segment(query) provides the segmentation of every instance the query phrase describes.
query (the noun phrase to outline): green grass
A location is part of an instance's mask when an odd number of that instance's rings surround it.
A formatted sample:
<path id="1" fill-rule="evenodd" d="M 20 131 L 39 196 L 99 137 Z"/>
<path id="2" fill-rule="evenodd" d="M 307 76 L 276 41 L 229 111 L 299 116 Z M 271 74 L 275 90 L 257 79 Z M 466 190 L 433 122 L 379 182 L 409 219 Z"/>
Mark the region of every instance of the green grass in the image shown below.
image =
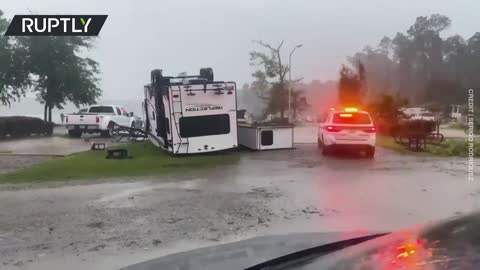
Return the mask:
<path id="1" fill-rule="evenodd" d="M 449 123 L 448 128 L 455 129 L 465 130 L 466 126 L 466 125 L 461 122 L 456 121 L 454 122 Z"/>
<path id="2" fill-rule="evenodd" d="M 469 146 L 467 141 L 462 139 L 446 139 L 442 144 L 438 145 L 427 145 L 427 152 L 437 156 L 459 156 L 464 157 L 468 156 L 468 152 Z M 474 143 L 474 157 L 480 157 L 480 141 L 476 140 Z"/>
<path id="3" fill-rule="evenodd" d="M 228 152 L 204 155 L 182 156 L 174 156 L 163 151 L 149 143 L 143 143 L 139 144 L 133 144 L 126 146 L 132 159 L 117 160 L 113 159 L 105 159 L 106 151 L 88 151 L 72 155 L 62 158 L 53 159 L 33 166 L 29 168 L 19 170 L 12 173 L 0 175 L 0 183 L 38 182 L 62 180 L 83 179 L 94 179 L 114 177 L 125 177 L 169 174 L 178 171 L 184 172 L 196 168 L 210 168 L 218 166 L 236 163 L 240 157 L 238 153 Z"/>
<path id="4" fill-rule="evenodd" d="M 381 135 L 377 135 L 377 139 L 376 142 L 377 146 L 388 148 L 396 151 L 404 153 L 421 154 L 430 154 L 430 155 L 447 157 L 454 156 L 466 157 L 468 154 L 468 144 L 465 140 L 445 139 L 442 144 L 438 145 L 427 144 L 427 148 L 425 152 L 414 152 L 409 150 L 401 144 L 396 143 L 393 137 Z M 474 153 L 476 157 L 480 157 L 480 141 L 476 140 L 474 144 Z"/>
<path id="5" fill-rule="evenodd" d="M 379 146 L 390 149 L 400 152 L 410 152 L 405 147 L 401 145 L 396 143 L 393 137 L 389 136 L 381 135 L 377 135 L 376 140 L 376 145 Z"/>

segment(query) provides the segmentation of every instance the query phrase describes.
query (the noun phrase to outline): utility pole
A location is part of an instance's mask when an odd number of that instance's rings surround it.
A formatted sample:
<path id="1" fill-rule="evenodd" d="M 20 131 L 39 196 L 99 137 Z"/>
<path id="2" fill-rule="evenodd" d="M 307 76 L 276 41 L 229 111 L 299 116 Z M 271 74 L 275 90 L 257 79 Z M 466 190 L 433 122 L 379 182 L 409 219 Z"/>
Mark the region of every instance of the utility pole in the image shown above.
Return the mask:
<path id="1" fill-rule="evenodd" d="M 289 58 L 289 80 L 288 99 L 288 119 L 290 124 L 292 122 L 291 115 L 292 117 L 291 106 L 291 94 L 293 86 L 291 85 L 292 79 L 291 75 L 292 73 L 292 56 L 296 49 L 302 47 L 303 45 L 304 44 L 299 44 L 295 46 L 290 53 Z"/>

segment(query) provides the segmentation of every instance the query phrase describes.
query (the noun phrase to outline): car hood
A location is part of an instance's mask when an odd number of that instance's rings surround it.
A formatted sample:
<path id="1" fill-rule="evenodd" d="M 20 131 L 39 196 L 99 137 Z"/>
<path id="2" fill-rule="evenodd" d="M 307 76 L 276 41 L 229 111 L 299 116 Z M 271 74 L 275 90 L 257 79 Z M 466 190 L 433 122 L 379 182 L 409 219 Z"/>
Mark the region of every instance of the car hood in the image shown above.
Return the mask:
<path id="1" fill-rule="evenodd" d="M 241 270 L 294 252 L 343 240 L 375 234 L 376 232 L 330 232 L 328 233 L 304 233 L 281 235 L 263 236 L 231 243 L 201 248 L 189 251 L 165 256 L 125 267 L 119 270 L 155 270 L 159 269 L 166 270 L 186 270 L 195 269 L 222 270 L 226 269 L 233 270 Z"/>

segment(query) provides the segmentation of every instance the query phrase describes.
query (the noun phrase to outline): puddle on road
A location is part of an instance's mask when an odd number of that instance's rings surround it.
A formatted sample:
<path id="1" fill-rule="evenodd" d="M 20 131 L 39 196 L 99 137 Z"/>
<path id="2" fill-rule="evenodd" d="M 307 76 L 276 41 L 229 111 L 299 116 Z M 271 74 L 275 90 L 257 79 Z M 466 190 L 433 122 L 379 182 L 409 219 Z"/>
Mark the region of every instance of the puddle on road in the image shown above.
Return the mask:
<path id="1" fill-rule="evenodd" d="M 163 189 L 182 189 L 186 190 L 191 189 L 199 189 L 208 179 L 196 179 L 194 180 L 189 180 L 178 182 L 169 182 L 158 184 L 154 184 L 146 182 L 138 183 L 139 187 L 134 187 L 112 194 L 104 196 L 95 201 L 102 203 L 115 201 L 116 200 L 128 198 L 137 195 L 148 192 L 152 192 L 156 190 Z"/>

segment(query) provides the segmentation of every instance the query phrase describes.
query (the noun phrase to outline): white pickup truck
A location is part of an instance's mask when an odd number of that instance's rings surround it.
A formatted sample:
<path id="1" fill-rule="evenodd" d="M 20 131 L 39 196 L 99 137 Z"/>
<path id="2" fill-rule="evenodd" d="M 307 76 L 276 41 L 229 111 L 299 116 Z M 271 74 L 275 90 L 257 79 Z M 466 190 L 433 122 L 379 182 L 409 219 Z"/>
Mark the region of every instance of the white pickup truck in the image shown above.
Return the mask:
<path id="1" fill-rule="evenodd" d="M 135 127 L 135 118 L 133 117 L 133 113 L 128 113 L 123 107 L 114 105 L 94 105 L 89 108 L 87 113 L 68 114 L 66 118 L 66 126 L 70 137 L 81 137 L 82 133 L 99 133 L 103 136 L 107 137 L 112 134 L 114 123 L 121 126 L 131 127 Z"/>

